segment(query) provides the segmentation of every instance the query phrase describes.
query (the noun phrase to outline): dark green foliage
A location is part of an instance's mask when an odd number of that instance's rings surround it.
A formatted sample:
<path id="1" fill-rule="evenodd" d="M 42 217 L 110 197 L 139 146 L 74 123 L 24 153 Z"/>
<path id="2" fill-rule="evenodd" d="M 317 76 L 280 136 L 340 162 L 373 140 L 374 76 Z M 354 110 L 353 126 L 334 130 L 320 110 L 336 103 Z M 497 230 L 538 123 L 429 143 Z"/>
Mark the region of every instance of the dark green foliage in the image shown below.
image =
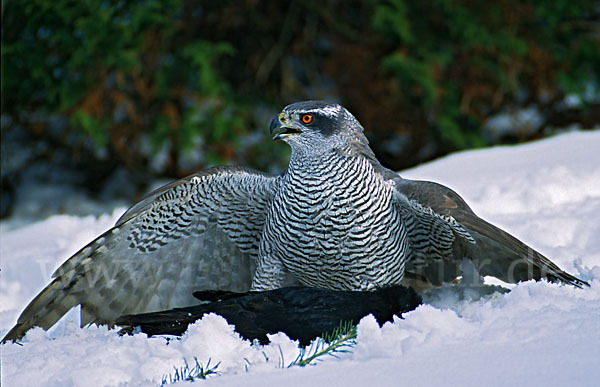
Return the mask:
<path id="1" fill-rule="evenodd" d="M 114 1 L 32 1 L 3 3 L 2 38 L 2 113 L 15 128 L 28 130 L 34 137 L 53 137 L 51 143 L 73 149 L 73 155 L 92 149 L 98 157 L 118 160 L 129 170 L 179 176 L 213 164 L 238 163 L 276 172 L 285 166 L 287 147 L 268 141 L 267 128 L 270 117 L 286 104 L 302 99 L 335 98 L 354 112 L 367 129 L 373 148 L 386 166 L 399 169 L 453 150 L 490 144 L 482 129 L 487 119 L 498 112 L 534 106 L 543 114 L 543 126 L 536 132 L 505 139 L 511 141 L 540 136 L 554 126 L 578 123 L 587 128 L 599 123 L 600 51 L 598 35 L 600 10 L 594 0 L 517 1 L 449 0 L 412 1 L 406 0 L 261 2 L 250 0 L 232 2 L 176 0 Z M 581 96 L 582 104 L 566 111 L 562 101 L 567 93 Z"/>
<path id="2" fill-rule="evenodd" d="M 382 68 L 392 75 L 400 91 L 395 97 L 403 104 L 414 104 L 421 107 L 429 127 L 437 138 L 454 149 L 485 145 L 481 127 L 490 115 L 514 106 L 543 105 L 550 101 L 555 104 L 562 100 L 566 92 L 582 94 L 587 84 L 598 88 L 600 63 L 600 47 L 597 36 L 593 38 L 593 31 L 599 27 L 598 20 L 592 21 L 599 11 L 591 1 L 580 1 L 575 4 L 570 1 L 501 1 L 497 2 L 437 0 L 418 2 L 403 0 L 375 1 L 374 26 L 395 50 L 383 57 Z M 518 93 L 525 93 L 527 99 L 519 101 Z"/>
<path id="3" fill-rule="evenodd" d="M 229 83 L 218 74 L 218 62 L 222 58 L 236 53 L 231 43 L 208 41 L 199 36 L 189 37 L 182 15 L 185 3 L 181 0 L 130 2 L 108 2 L 101 0 L 47 2 L 35 0 L 29 2 L 9 4 L 4 11 L 2 53 L 2 82 L 3 100 L 3 113 L 11 114 L 24 126 L 38 125 L 45 129 L 53 115 L 68 117 L 67 125 L 60 128 L 61 135 L 79 131 L 93 140 L 96 147 L 110 150 L 110 154 L 119 158 L 130 168 L 148 168 L 148 158 L 160 151 L 167 152 L 166 161 L 158 167 L 161 173 L 179 174 L 183 158 L 193 150 L 195 144 L 211 144 L 196 150 L 201 153 L 200 162 L 204 164 L 231 162 L 235 151 L 232 147 L 238 137 L 248 131 L 246 119 L 248 107 L 238 101 Z"/>

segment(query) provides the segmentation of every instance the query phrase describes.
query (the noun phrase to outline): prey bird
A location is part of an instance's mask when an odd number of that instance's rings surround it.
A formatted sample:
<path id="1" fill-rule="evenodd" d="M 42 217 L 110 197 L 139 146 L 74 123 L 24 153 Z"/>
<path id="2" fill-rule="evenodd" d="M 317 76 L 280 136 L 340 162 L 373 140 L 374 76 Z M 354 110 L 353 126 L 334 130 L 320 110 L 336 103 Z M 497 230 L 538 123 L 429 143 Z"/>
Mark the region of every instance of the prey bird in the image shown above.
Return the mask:
<path id="1" fill-rule="evenodd" d="M 278 175 L 270 175 L 247 168 L 226 166 L 208 169 L 162 187 L 131 207 L 112 228 L 80 250 L 57 269 L 50 284 L 28 305 L 3 341 L 21 339 L 31 327 L 50 328 L 71 308 L 81 304 L 81 326 L 93 323 L 113 325 L 119 316 L 191 306 L 197 303 L 193 296 L 194 291 L 265 291 L 293 285 L 348 291 L 370 291 L 387 286 L 407 284 L 422 292 L 463 276 L 464 262 L 471 262 L 479 276 L 494 276 L 508 283 L 545 279 L 581 287 L 587 283 L 562 270 L 553 262 L 507 233 L 477 216 L 459 195 L 449 188 L 432 182 L 408 180 L 381 165 L 370 148 L 360 123 L 348 110 L 338 104 L 318 101 L 289 104 L 271 123 L 270 130 L 274 140 L 282 140 L 291 146 L 291 158 L 287 170 Z"/>
<path id="2" fill-rule="evenodd" d="M 413 289 L 398 285 L 363 292 L 359 291 L 339 291 L 320 288 L 302 287 L 284 287 L 268 291 L 241 293 L 213 294 L 209 292 L 194 292 L 195 296 L 204 302 L 196 306 L 149 313 L 121 316 L 116 321 L 116 325 L 122 327 L 120 333 L 132 333 L 140 331 L 149 335 L 181 335 L 187 330 L 188 326 L 209 313 L 215 313 L 225 318 L 243 338 L 251 341 L 257 340 L 262 344 L 267 344 L 269 340 L 267 335 L 283 332 L 292 340 L 298 340 L 300 346 L 306 346 L 315 338 L 333 334 L 341 325 L 348 324 L 356 325 L 362 317 L 372 314 L 380 325 L 393 321 L 393 317 L 415 309 L 423 300 Z"/>

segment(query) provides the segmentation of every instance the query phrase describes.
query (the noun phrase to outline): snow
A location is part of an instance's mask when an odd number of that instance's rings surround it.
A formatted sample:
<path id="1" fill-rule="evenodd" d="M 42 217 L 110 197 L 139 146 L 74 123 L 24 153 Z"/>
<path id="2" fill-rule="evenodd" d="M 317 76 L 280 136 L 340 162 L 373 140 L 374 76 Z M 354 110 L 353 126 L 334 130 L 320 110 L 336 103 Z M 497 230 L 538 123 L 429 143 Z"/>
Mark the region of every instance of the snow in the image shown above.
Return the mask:
<path id="1" fill-rule="evenodd" d="M 153 386 L 160 384 L 162 377 L 196 357 L 203 365 L 219 363 L 219 374 L 199 382 L 208 385 L 232 386 L 297 385 L 466 385 L 597 385 L 600 378 L 600 164 L 600 132 L 574 132 L 530 144 L 462 152 L 402 173 L 404 177 L 438 181 L 455 189 L 479 215 L 510 232 L 546 255 L 564 269 L 590 282 L 591 287 L 582 289 L 543 282 L 525 282 L 512 287 L 511 292 L 484 294 L 459 293 L 451 288 L 443 288 L 414 311 L 379 328 L 372 315 L 366 317 L 359 323 L 357 345 L 337 358 L 325 357 L 314 366 L 285 368 L 298 356 L 297 344 L 281 334 L 271 336 L 271 345 L 261 346 L 242 340 L 221 316 L 208 315 L 192 326 L 181 340 L 171 340 L 161 337 L 148 338 L 142 334 L 121 337 L 105 327 L 79 328 L 77 310 L 73 310 L 47 333 L 38 328 L 29 332 L 22 345 L 6 344 L 1 347 L 2 386 L 101 386 L 130 385 Z M 15 229 L 10 220 L 0 224 L 0 336 L 6 333 L 30 299 L 46 285 L 54 269 L 68 257 L 115 222 L 125 209 L 98 217 L 59 215 Z"/>

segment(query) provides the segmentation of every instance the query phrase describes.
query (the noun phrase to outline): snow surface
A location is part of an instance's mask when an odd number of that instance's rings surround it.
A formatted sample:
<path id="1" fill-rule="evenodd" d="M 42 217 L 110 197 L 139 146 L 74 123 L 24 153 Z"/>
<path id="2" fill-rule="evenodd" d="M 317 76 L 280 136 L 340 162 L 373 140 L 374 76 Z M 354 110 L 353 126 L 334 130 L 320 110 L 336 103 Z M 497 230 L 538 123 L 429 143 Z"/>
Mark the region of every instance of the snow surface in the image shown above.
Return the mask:
<path id="1" fill-rule="evenodd" d="M 163 337 L 148 338 L 143 334 L 121 337 L 105 327 L 78 328 L 78 310 L 73 310 L 47 333 L 38 328 L 29 332 L 22 345 L 10 344 L 1 346 L 2 386 L 51 386 L 158 385 L 164 375 L 196 357 L 202 364 L 220 362 L 218 375 L 197 383 L 222 386 L 309 385 L 349 386 L 358 385 L 468 385 L 600 385 L 600 132 L 575 132 L 525 145 L 478 150 L 456 154 L 402 173 L 406 177 L 438 181 L 458 191 L 479 215 L 510 232 L 546 255 L 564 269 L 590 282 L 591 288 L 581 289 L 542 282 L 521 283 L 505 294 L 497 292 L 489 295 L 462 295 L 450 288 L 443 289 L 414 311 L 380 328 L 370 315 L 358 324 L 358 343 L 351 351 L 336 358 L 328 356 L 314 366 L 285 368 L 298 354 L 297 344 L 282 334 L 271 336 L 271 345 L 261 346 L 242 340 L 221 316 L 208 315 L 191 327 L 183 339 L 167 341 Z M 53 270 L 68 257 L 115 222 L 124 209 L 97 218 L 62 215 L 15 229 L 7 222 L 0 224 L 0 335 L 4 335 L 33 296 L 46 285 Z"/>

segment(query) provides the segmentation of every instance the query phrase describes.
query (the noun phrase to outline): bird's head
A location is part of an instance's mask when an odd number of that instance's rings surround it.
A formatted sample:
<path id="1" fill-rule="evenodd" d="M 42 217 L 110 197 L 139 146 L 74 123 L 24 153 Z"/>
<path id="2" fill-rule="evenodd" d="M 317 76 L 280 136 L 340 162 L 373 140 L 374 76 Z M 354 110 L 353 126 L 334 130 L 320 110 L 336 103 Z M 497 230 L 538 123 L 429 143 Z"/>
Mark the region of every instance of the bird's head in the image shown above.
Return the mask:
<path id="1" fill-rule="evenodd" d="M 293 151 L 322 151 L 328 149 L 342 148 L 358 140 L 366 143 L 366 139 L 363 134 L 363 128 L 353 115 L 340 105 L 321 101 L 306 101 L 292 104 L 285 107 L 280 114 L 273 119 L 270 126 L 270 130 L 274 140 L 283 140 L 291 146 Z"/>

